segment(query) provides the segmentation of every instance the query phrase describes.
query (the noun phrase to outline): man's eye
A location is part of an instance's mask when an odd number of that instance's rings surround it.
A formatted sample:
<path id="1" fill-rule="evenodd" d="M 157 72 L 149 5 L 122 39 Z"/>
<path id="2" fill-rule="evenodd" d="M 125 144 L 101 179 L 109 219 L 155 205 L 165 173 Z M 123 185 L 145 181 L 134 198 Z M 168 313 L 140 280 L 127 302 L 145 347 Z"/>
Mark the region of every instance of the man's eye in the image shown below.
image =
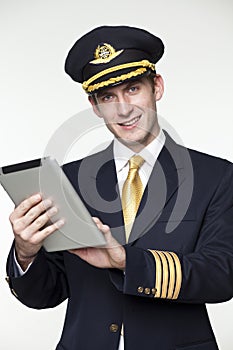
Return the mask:
<path id="1" fill-rule="evenodd" d="M 135 86 L 131 86 L 129 89 L 130 92 L 135 92 L 139 89 Z"/>
<path id="2" fill-rule="evenodd" d="M 112 95 L 106 95 L 102 97 L 102 101 L 105 102 L 107 102 L 111 100 L 112 99 Z"/>

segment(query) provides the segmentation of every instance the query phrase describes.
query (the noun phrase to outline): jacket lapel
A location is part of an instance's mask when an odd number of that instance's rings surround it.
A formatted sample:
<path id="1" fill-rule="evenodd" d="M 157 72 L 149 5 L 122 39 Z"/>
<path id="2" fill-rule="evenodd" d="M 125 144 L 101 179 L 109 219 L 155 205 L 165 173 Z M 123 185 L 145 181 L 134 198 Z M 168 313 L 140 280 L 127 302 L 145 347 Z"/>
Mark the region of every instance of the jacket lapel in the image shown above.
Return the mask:
<path id="1" fill-rule="evenodd" d="M 171 139 L 166 132 L 166 142 L 156 162 L 147 185 L 145 189 L 135 221 L 129 239 L 130 244 L 146 233 L 160 219 L 161 215 L 169 202 L 177 192 L 178 188 L 184 182 L 185 178 L 183 171 L 183 159 L 182 152 L 179 146 Z"/>

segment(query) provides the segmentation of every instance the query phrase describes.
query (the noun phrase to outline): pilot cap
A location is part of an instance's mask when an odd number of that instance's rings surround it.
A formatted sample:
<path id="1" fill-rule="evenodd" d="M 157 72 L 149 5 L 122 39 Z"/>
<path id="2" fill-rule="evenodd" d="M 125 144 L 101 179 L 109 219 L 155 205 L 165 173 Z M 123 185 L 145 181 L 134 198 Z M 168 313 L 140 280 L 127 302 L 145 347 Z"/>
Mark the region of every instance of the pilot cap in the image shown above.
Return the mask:
<path id="1" fill-rule="evenodd" d="M 75 81 L 81 83 L 84 90 L 89 94 L 93 94 L 100 90 L 125 82 L 129 80 L 136 79 L 143 76 L 150 71 L 155 72 L 155 65 L 163 55 L 164 51 L 164 46 L 161 39 L 143 29 L 126 26 L 101 26 L 92 30 L 77 40 L 69 52 L 65 62 L 65 72 Z"/>

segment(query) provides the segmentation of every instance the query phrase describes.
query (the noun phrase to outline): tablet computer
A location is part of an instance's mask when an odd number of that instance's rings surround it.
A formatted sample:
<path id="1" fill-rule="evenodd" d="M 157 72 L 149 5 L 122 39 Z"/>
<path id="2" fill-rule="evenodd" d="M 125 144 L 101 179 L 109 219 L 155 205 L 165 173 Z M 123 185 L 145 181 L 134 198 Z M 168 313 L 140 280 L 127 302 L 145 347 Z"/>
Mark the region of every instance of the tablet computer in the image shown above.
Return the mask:
<path id="1" fill-rule="evenodd" d="M 16 206 L 25 199 L 36 193 L 41 193 L 43 199 L 50 198 L 58 209 L 58 213 L 50 219 L 52 223 L 63 217 L 66 223 L 59 229 L 46 238 L 43 245 L 48 252 L 87 247 L 91 247 L 104 246 L 106 242 L 104 237 L 93 221 L 91 216 L 85 206 L 62 169 L 59 165 L 56 160 L 50 157 L 42 158 L 11 165 L 0 168 L 0 183 L 8 194 Z"/>

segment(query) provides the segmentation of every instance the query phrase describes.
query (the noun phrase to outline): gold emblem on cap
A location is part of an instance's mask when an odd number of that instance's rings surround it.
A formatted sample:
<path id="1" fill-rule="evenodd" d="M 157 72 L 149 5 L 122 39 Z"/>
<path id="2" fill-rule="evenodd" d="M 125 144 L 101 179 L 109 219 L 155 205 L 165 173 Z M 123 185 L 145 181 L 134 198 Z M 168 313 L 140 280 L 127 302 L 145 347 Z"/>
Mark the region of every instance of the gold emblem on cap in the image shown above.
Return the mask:
<path id="1" fill-rule="evenodd" d="M 96 64 L 107 63 L 119 55 L 124 51 L 122 50 L 116 51 L 110 44 L 104 43 L 100 45 L 99 44 L 95 51 L 94 56 L 95 59 L 94 60 L 89 62 L 89 63 Z"/>

